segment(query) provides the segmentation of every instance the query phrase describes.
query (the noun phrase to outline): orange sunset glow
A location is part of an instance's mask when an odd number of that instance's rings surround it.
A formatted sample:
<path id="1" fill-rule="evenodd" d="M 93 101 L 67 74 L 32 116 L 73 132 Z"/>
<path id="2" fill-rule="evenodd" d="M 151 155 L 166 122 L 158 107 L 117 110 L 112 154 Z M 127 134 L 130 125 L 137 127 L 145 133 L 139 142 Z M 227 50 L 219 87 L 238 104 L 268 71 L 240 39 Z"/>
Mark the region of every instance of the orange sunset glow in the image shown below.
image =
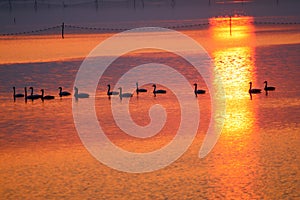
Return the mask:
<path id="1" fill-rule="evenodd" d="M 42 200 L 46 199 L 153 200 L 177 199 L 181 200 L 248 199 L 299 199 L 300 161 L 300 61 L 300 0 L 202 0 L 1 0 L 0 5 L 0 153 L 0 199 L 7 200 L 30 199 Z"/>

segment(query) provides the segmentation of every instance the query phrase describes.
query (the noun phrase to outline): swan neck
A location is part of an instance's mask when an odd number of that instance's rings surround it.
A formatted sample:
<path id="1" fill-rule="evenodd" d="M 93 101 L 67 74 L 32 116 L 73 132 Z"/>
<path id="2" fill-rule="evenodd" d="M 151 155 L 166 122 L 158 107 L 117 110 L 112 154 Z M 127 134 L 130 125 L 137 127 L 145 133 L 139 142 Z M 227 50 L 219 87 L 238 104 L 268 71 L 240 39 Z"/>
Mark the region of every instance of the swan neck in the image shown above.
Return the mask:
<path id="1" fill-rule="evenodd" d="M 75 88 L 75 96 L 78 96 L 78 90 L 79 89 Z"/>

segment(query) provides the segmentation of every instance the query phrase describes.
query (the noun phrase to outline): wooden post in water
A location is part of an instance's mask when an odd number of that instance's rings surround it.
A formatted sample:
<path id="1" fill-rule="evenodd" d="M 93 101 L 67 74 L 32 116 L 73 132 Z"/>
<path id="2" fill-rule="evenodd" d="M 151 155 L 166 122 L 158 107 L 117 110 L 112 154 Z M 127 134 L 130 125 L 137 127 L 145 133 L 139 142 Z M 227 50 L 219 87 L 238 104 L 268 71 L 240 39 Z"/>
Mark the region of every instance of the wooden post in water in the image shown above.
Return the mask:
<path id="1" fill-rule="evenodd" d="M 143 9 L 144 7 L 144 0 L 141 0 L 142 4 Z"/>
<path id="2" fill-rule="evenodd" d="M 34 9 L 36 13 L 37 11 L 37 0 L 35 0 L 34 5 Z"/>
<path id="3" fill-rule="evenodd" d="M 61 28 L 61 36 L 63 40 L 64 38 L 64 30 L 65 26 L 63 21 Z"/>
<path id="4" fill-rule="evenodd" d="M 12 5 L 11 0 L 9 0 L 9 10 L 11 13 L 12 9 Z"/>
<path id="5" fill-rule="evenodd" d="M 232 36 L 232 22 L 231 15 L 229 19 L 230 23 L 230 36 Z"/>

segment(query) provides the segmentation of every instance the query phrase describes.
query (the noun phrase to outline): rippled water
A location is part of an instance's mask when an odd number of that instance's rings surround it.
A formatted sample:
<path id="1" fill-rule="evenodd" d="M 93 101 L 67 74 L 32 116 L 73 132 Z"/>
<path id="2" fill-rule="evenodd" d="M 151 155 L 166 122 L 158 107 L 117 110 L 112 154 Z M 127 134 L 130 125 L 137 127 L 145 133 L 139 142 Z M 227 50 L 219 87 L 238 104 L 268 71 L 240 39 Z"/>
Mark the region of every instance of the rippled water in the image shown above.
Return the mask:
<path id="1" fill-rule="evenodd" d="M 274 31 L 266 35 L 262 30 L 267 30 L 272 27 L 241 26 L 233 32 L 233 37 L 223 36 L 223 30 L 217 27 L 203 30 L 188 30 L 184 32 L 201 43 L 208 51 L 215 65 L 214 70 L 221 74 L 226 93 L 226 118 L 222 133 L 214 149 L 203 159 L 198 159 L 198 153 L 209 124 L 211 114 L 209 93 L 195 98 L 192 90 L 187 92 L 191 102 L 197 101 L 201 111 L 200 123 L 196 138 L 188 150 L 175 162 L 163 169 L 148 173 L 134 174 L 117 171 L 97 161 L 84 147 L 75 129 L 72 112 L 72 96 L 59 98 L 57 88 L 62 85 L 65 90 L 72 92 L 74 79 L 82 61 L 81 57 L 88 53 L 89 48 L 108 35 L 88 35 L 91 40 L 87 42 L 82 41 L 82 36 L 71 36 L 64 45 L 80 48 L 72 61 L 68 55 L 61 54 L 65 58 L 55 62 L 56 55 L 44 55 L 44 61 L 38 62 L 32 54 L 28 54 L 28 63 L 4 64 L 0 65 L 0 105 L 1 195 L 5 199 L 43 199 L 47 198 L 92 199 L 212 199 L 220 198 L 229 199 L 300 199 L 299 167 L 300 127 L 300 113 L 299 56 L 300 52 L 299 35 L 299 26 L 275 26 L 280 32 Z M 148 52 L 133 52 L 115 61 L 100 80 L 95 97 L 97 115 L 99 123 L 112 141 L 119 146 L 129 151 L 143 153 L 158 149 L 172 140 L 180 123 L 180 114 L 179 105 L 174 95 L 167 87 L 167 94 L 153 97 L 151 84 L 144 85 L 150 92 L 133 96 L 130 102 L 130 113 L 137 124 L 146 125 L 151 121 L 148 115 L 149 108 L 156 103 L 165 107 L 168 117 L 165 126 L 159 134 L 147 139 L 138 139 L 127 135 L 118 128 L 113 120 L 110 106 L 111 100 L 106 95 L 106 84 L 116 82 L 119 76 L 134 66 L 150 62 L 164 63 L 175 68 L 187 78 L 191 84 L 198 82 L 200 88 L 208 90 L 200 75 L 196 73 L 186 61 L 173 54 L 150 51 Z M 55 100 L 43 102 L 39 100 L 24 102 L 23 97 L 14 102 L 12 96 L 12 86 L 16 86 L 18 92 L 23 92 L 23 86 L 33 86 L 37 94 L 42 87 L 47 94 L 56 95 Z M 262 88 L 266 79 L 271 86 L 276 86 L 276 91 L 254 95 L 251 101 L 248 93 L 249 81 L 253 81 L 255 87 Z M 18 43 L 20 48 L 28 45 L 28 38 L 20 38 L 15 40 L 4 40 L 9 45 Z M 26 58 L 26 54 L 16 55 L 17 63 Z M 41 42 L 47 38 L 30 38 Z M 124 106 L 124 101 L 119 101 L 117 106 Z M 86 99 L 79 99 L 77 103 L 79 105 Z M 50 45 L 60 45 L 61 40 Z M 32 43 L 32 49 L 40 49 Z M 206 41 L 205 36 L 211 38 Z"/>

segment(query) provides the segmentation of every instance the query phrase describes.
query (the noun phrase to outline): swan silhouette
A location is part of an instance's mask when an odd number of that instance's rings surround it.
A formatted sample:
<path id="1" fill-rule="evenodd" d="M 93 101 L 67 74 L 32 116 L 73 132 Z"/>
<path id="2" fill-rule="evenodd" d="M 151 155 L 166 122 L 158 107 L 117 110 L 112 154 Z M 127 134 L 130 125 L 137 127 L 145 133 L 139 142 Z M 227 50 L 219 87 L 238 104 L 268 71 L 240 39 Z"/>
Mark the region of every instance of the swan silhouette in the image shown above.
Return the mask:
<path id="1" fill-rule="evenodd" d="M 197 94 L 204 94 L 207 92 L 204 90 L 197 90 L 197 83 L 194 84 L 195 88 L 194 91 L 196 98 L 197 96 Z"/>
<path id="2" fill-rule="evenodd" d="M 120 99 L 125 98 L 129 98 L 133 96 L 133 94 L 129 93 L 122 93 L 122 87 L 120 87 L 118 88 L 120 92 L 119 91 L 119 95 Z"/>
<path id="3" fill-rule="evenodd" d="M 147 89 L 141 88 L 138 87 L 138 82 L 136 82 L 136 92 L 137 94 L 142 93 L 143 93 L 147 92 Z"/>
<path id="4" fill-rule="evenodd" d="M 41 98 L 44 102 L 44 100 L 48 100 L 55 99 L 55 98 L 56 97 L 49 95 L 44 96 L 44 89 L 41 89 L 42 95 L 41 94 L 42 97 Z"/>
<path id="5" fill-rule="evenodd" d="M 111 87 L 109 83 L 107 86 L 108 87 L 107 94 L 108 96 L 115 95 L 119 95 L 119 92 L 111 91 L 110 92 Z"/>
<path id="6" fill-rule="evenodd" d="M 252 88 L 252 82 L 249 82 L 250 86 L 249 91 L 250 94 L 256 94 L 261 93 L 261 89 Z"/>
<path id="7" fill-rule="evenodd" d="M 153 84 L 152 87 L 154 88 L 153 91 L 154 96 L 156 96 L 156 94 L 166 94 L 166 90 L 156 90 L 156 84 Z"/>
<path id="8" fill-rule="evenodd" d="M 71 93 L 66 91 L 62 91 L 62 87 L 57 88 L 59 89 L 59 95 L 60 97 L 64 96 L 68 96 L 72 94 Z"/>
<path id="9" fill-rule="evenodd" d="M 33 87 L 28 88 L 31 90 L 31 94 L 25 98 L 30 99 L 32 100 L 42 98 L 42 95 L 37 94 L 33 94 Z M 26 94 L 27 93 L 27 89 L 25 86 L 26 90 Z"/>
<path id="10" fill-rule="evenodd" d="M 265 86 L 264 89 L 266 91 L 274 91 L 275 89 L 275 87 L 270 86 L 266 85 L 269 83 L 266 81 L 264 81 Z"/>
<path id="11" fill-rule="evenodd" d="M 18 93 L 16 95 L 15 88 L 14 86 L 13 89 L 13 97 L 15 101 L 16 99 L 17 98 L 24 97 L 24 94 Z"/>
<path id="12" fill-rule="evenodd" d="M 89 94 L 85 93 L 78 93 L 78 88 L 76 87 L 74 87 L 75 93 L 74 92 L 74 96 L 77 100 L 77 98 L 89 98 Z"/>

